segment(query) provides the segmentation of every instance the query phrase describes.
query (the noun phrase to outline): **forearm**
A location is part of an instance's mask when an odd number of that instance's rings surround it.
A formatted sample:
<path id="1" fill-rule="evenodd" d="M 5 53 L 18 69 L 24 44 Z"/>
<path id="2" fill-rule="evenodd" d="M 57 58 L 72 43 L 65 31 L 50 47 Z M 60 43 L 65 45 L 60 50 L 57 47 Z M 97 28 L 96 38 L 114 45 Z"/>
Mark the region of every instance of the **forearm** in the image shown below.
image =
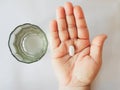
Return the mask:
<path id="1" fill-rule="evenodd" d="M 59 90 L 91 90 L 90 87 L 91 86 L 81 87 L 67 87 L 61 86 L 60 85 Z"/>

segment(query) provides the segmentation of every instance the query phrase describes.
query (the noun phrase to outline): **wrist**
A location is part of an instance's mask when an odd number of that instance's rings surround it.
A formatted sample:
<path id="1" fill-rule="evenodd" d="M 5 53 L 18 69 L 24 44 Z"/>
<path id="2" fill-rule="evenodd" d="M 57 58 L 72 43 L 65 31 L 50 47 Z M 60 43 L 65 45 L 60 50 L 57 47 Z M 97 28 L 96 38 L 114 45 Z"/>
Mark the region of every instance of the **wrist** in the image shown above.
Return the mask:
<path id="1" fill-rule="evenodd" d="M 88 86 L 82 86 L 78 87 L 68 86 L 61 86 L 60 85 L 59 90 L 90 90 L 90 85 Z"/>

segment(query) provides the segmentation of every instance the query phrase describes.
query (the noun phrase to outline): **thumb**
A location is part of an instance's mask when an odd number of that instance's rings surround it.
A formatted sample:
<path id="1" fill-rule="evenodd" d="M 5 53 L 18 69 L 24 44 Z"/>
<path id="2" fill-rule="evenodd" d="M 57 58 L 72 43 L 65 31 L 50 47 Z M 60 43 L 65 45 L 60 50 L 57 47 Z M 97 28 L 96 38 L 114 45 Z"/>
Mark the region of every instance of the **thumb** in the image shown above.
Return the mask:
<path id="1" fill-rule="evenodd" d="M 99 35 L 94 38 L 91 45 L 90 52 L 90 56 L 97 62 L 95 63 L 99 63 L 99 65 L 102 59 L 102 51 L 104 42 L 107 37 L 107 35 L 103 34 L 101 35 Z"/>

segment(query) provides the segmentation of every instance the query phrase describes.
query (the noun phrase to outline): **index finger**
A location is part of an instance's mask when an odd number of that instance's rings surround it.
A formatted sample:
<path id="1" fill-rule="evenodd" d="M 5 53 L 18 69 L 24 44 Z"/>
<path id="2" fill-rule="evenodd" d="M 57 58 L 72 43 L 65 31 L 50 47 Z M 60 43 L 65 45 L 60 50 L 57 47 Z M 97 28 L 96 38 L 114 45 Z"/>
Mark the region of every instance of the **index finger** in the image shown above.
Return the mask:
<path id="1" fill-rule="evenodd" d="M 89 34 L 87 26 L 83 12 L 81 7 L 79 6 L 75 6 L 74 8 L 74 12 L 76 23 L 78 35 L 78 38 L 83 39 L 89 39 Z"/>

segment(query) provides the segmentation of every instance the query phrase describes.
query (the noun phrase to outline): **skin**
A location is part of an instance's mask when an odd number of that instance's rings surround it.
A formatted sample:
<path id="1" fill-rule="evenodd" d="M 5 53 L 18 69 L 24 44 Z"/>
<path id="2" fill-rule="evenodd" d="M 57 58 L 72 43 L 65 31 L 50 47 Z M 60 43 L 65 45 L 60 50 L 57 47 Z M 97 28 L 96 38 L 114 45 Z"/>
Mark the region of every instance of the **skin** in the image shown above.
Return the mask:
<path id="1" fill-rule="evenodd" d="M 56 13 L 56 19 L 51 21 L 50 23 L 50 27 L 52 40 L 52 45 L 51 45 L 53 53 L 53 57 L 52 61 L 59 83 L 59 90 L 90 90 L 90 86 L 93 81 L 98 73 L 100 69 L 102 62 L 102 52 L 103 44 L 107 36 L 104 34 L 99 35 L 94 38 L 92 42 L 90 42 L 89 35 L 89 33 L 85 19 L 82 9 L 80 6 L 73 6 L 72 3 L 68 2 L 62 7 L 63 6 L 61 6 L 57 8 Z M 75 49 L 75 53 L 74 56 L 70 56 L 68 52 L 68 49 L 70 45 L 73 45 Z"/>

